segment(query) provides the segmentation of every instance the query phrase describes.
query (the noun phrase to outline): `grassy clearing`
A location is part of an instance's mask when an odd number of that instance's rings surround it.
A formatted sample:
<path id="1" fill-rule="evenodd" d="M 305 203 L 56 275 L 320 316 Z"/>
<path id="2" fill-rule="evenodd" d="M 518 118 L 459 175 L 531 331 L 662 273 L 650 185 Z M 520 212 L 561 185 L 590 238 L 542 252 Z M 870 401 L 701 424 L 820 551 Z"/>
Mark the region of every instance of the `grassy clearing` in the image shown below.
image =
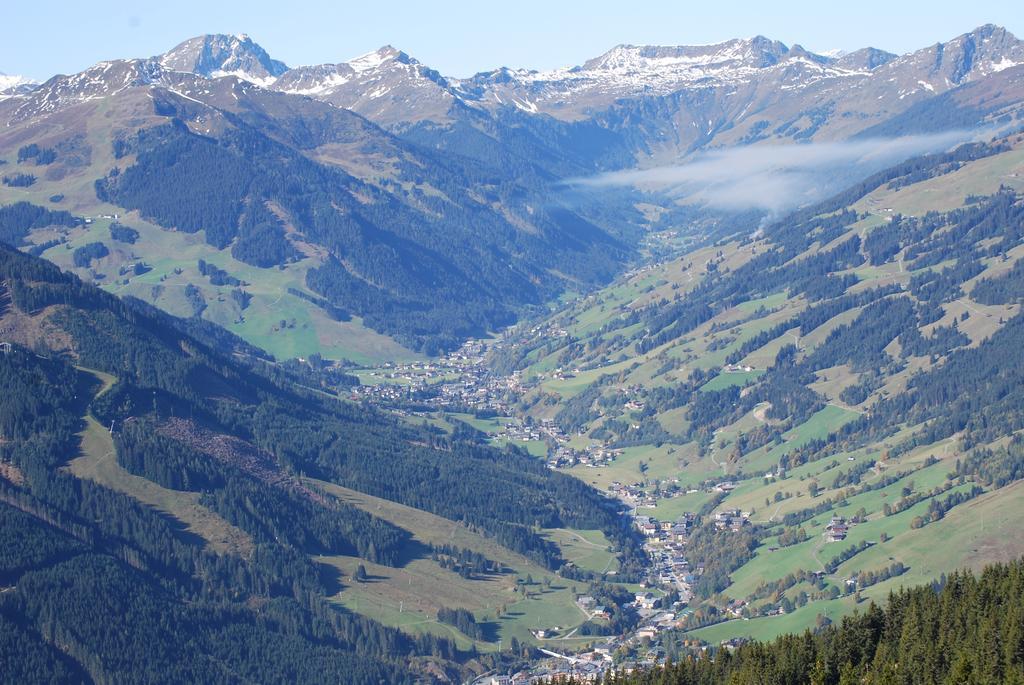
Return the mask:
<path id="1" fill-rule="evenodd" d="M 1024 149 L 1015 149 L 968 163 L 956 171 L 891 191 L 886 185 L 874 191 L 853 206 L 858 211 L 882 212 L 886 209 L 892 209 L 887 214 L 897 213 L 914 216 L 920 216 L 930 211 L 949 211 L 960 207 L 968 195 L 987 195 L 996 192 L 1001 185 L 1006 185 L 1020 191 L 1024 186 Z"/>
<path id="2" fill-rule="evenodd" d="M 131 213 L 120 219 L 140 232 L 138 241 L 131 245 L 112 241 L 109 232 L 110 219 L 97 219 L 91 224 L 70 231 L 68 243 L 51 248 L 42 254 L 46 258 L 111 292 L 138 297 L 179 316 L 190 316 L 193 311 L 183 293 L 188 283 L 198 287 L 208 305 L 202 315 L 279 358 L 305 357 L 317 351 L 329 359 L 349 359 L 358 363 L 371 364 L 386 360 L 412 360 L 420 357 L 389 338 L 366 328 L 357 316 L 346 322 L 333 320 L 324 311 L 289 291 L 309 292 L 305 285 L 306 273 L 318 263 L 313 259 L 307 258 L 280 268 L 260 268 L 235 260 L 228 251 L 218 250 L 206 243 L 202 232 L 191 234 L 165 230 Z M 253 297 L 244 311 L 231 298 L 232 286 L 214 286 L 197 269 L 199 258 L 226 270 L 247 284 L 241 288 Z M 95 262 L 92 269 L 75 268 L 72 263 L 73 248 L 95 241 L 103 242 L 112 251 L 109 256 Z M 144 261 L 152 270 L 138 276 L 119 276 L 120 268 Z"/>
<path id="3" fill-rule="evenodd" d="M 409 531 L 420 545 L 447 544 L 474 550 L 506 566 L 510 572 L 483 579 L 467 580 L 433 562 L 429 557 L 410 560 L 400 568 L 379 566 L 354 557 L 335 556 L 316 559 L 337 569 L 345 576 L 344 586 L 334 600 L 351 609 L 408 631 L 446 634 L 451 628 L 436 623 L 436 612 L 442 607 L 470 609 L 479 621 L 489 622 L 493 639 L 507 641 L 512 637 L 533 644 L 538 643 L 529 630 L 538 628 L 571 630 L 587 618 L 574 604 L 575 593 L 586 587 L 561 578 L 520 555 L 505 549 L 492 540 L 457 523 L 429 513 L 322 481 L 309 481 L 337 498 Z M 582 564 L 596 565 L 602 559 L 593 545 L 601 545 L 601 539 L 596 531 L 576 531 L 560 530 L 548 532 L 552 537 L 565 543 L 566 554 L 578 554 Z M 363 564 L 370 576 L 370 583 L 357 583 L 349 580 L 359 564 Z M 533 579 L 528 598 L 515 591 L 517 579 Z M 492 643 L 479 643 L 481 649 L 492 649 Z M 581 537 L 573 545 L 572 540 L 577 533 Z"/>
<path id="4" fill-rule="evenodd" d="M 722 372 L 710 381 L 701 386 L 699 391 L 704 392 L 720 390 L 734 386 L 744 386 L 757 379 L 766 372 L 763 370 L 752 370 L 754 371 Z"/>
<path id="5" fill-rule="evenodd" d="M 977 571 L 987 564 L 1012 560 L 1024 554 L 1024 538 L 1018 534 L 1019 524 L 1024 516 L 1024 481 L 1019 481 L 953 508 L 943 519 L 916 530 L 909 527 L 909 521 L 903 522 L 902 530 L 890 531 L 890 541 L 867 550 L 839 568 L 839 574 L 848 573 L 856 569 L 870 570 L 887 565 L 893 560 L 900 560 L 910 568 L 909 572 L 900 578 L 902 584 L 911 585 L 928 581 L 953 568 L 969 567 Z M 878 590 L 869 596 L 885 597 Z"/>
<path id="6" fill-rule="evenodd" d="M 229 251 L 220 251 L 205 243 L 203 232 L 191 234 L 164 229 L 133 213 L 97 200 L 93 181 L 114 166 L 122 168 L 133 163 L 133 156 L 115 160 L 110 141 L 116 137 L 115 122 L 129 120 L 139 128 L 165 121 L 154 114 L 149 96 L 141 92 L 109 101 L 97 101 L 82 111 L 70 129 L 48 135 L 66 138 L 79 133 L 89 149 L 89 165 L 66 168 L 62 178 L 51 180 L 43 173 L 32 187 L 23 189 L 0 186 L 0 204 L 24 200 L 94 218 L 92 223 L 66 233 L 70 243 L 47 250 L 43 255 L 67 270 L 72 267 L 71 256 L 74 248 L 93 241 L 102 241 L 111 251 L 111 255 L 94 263 L 93 269 L 72 269 L 81 277 L 117 294 L 131 294 L 177 315 L 191 315 L 191 309 L 183 296 L 184 286 L 190 282 L 200 288 L 209 306 L 203 315 L 282 359 L 319 352 L 329 359 L 347 358 L 362 363 L 418 357 L 390 338 L 368 329 L 357 317 L 348 322 L 333 321 L 319 308 L 286 292 L 290 286 L 305 292 L 305 273 L 319 262 L 309 257 L 279 269 L 262 269 L 233 260 Z M 250 284 L 243 288 L 253 296 L 250 306 L 242 313 L 229 296 L 230 286 L 216 287 L 198 273 L 195 265 L 199 257 L 226 270 Z M 114 242 L 109 236 L 109 220 L 94 217 L 121 214 L 119 221 L 140 231 L 139 240 L 133 245 Z M 144 260 L 153 270 L 140 276 L 119 276 L 119 268 Z M 274 326 L 282 320 L 295 321 L 295 326 L 275 331 Z M 51 203 L 48 198 L 56 193 L 65 196 L 60 203 Z M 31 240 L 57 237 L 40 233 Z"/>
<path id="7" fill-rule="evenodd" d="M 806 444 L 812 440 L 824 438 L 859 416 L 858 412 L 835 405 L 830 404 L 815 413 L 805 422 L 783 434 L 783 442 L 778 445 L 763 447 L 753 451 L 743 457 L 742 462 L 744 470 L 756 473 L 766 471 L 776 465 L 783 454 Z"/>
<path id="8" fill-rule="evenodd" d="M 739 599 L 748 597 L 763 581 L 772 582 L 796 570 L 818 571 L 852 545 L 867 542 L 869 547 L 840 564 L 827 582 L 844 589 L 846 579 L 862 571 L 879 571 L 899 560 L 907 569 L 907 573 L 861 590 L 862 597 L 883 602 L 891 590 L 928 582 L 951 569 L 967 566 L 977 569 L 988 563 L 1013 559 L 1024 553 L 1024 538 L 1014 534 L 1024 513 L 1024 482 L 1017 482 L 954 507 L 943 519 L 913 529 L 912 520 L 927 515 L 930 499 L 926 499 L 897 514 L 885 516 L 882 511 L 886 503 L 894 504 L 906 490 L 926 493 L 945 483 L 956 455 L 953 438 L 918 448 L 886 463 L 882 472 L 874 470 L 864 475 L 864 482 L 872 482 L 884 475 L 898 474 L 902 477 L 886 487 L 848 497 L 845 504 L 801 523 L 811 538 L 799 544 L 771 551 L 775 537 L 765 539 L 750 562 L 733 572 L 725 596 Z M 853 462 L 845 454 L 792 469 L 786 478 L 765 485 L 759 481 L 746 492 L 736 491 L 725 501 L 725 506 L 748 507 L 777 490 L 801 491 L 804 495 L 772 504 L 755 518 L 763 519 L 814 504 L 805 492 L 806 482 L 815 477 L 825 488 L 824 497 L 836 494 L 828 488 L 833 479 L 863 460 L 880 458 L 881 445 L 852 452 Z M 731 621 L 690 633 L 713 643 L 733 636 L 766 639 L 812 626 L 819 613 L 834 619 L 854 609 L 852 596 L 830 601 L 816 601 L 787 615 Z M 867 512 L 867 520 L 851 527 L 846 540 L 828 544 L 822 534 L 832 514 L 851 518 L 858 512 Z M 971 483 L 956 486 L 938 497 L 970 489 Z M 913 432 L 909 427 L 889 439 L 899 441 Z M 791 600 L 798 594 L 798 587 L 786 591 Z M 939 458 L 935 464 L 926 462 L 929 457 Z"/>
<path id="9" fill-rule="evenodd" d="M 684 513 L 697 511 L 713 497 L 713 493 L 700 491 L 693 493 L 682 494 L 676 497 L 660 499 L 654 508 L 640 508 L 637 512 L 643 515 L 653 516 L 659 520 L 666 520 L 675 521 Z"/>
<path id="10" fill-rule="evenodd" d="M 542 440 L 519 440 L 499 439 L 497 440 L 492 440 L 491 444 L 499 447 L 503 447 L 507 445 L 513 445 L 525 450 L 532 456 L 543 459 L 547 459 L 548 451 L 547 443 Z"/>
<path id="11" fill-rule="evenodd" d="M 646 481 L 668 480 L 679 476 L 688 465 L 697 461 L 695 444 L 684 445 L 642 446 L 625 448 L 620 455 L 609 465 L 600 467 L 576 466 L 568 470 L 572 474 L 602 490 L 606 490 L 614 482 L 629 484 Z"/>
<path id="12" fill-rule="evenodd" d="M 748 620 L 737 619 L 689 632 L 687 635 L 715 644 L 734 637 L 743 637 L 762 641 L 769 640 L 784 634 L 799 633 L 814 625 L 816 617 L 820 614 L 833 621 L 853 611 L 855 607 L 852 597 L 831 601 L 812 602 L 786 615 L 769 617 L 755 618 Z"/>
<path id="13" fill-rule="evenodd" d="M 219 553 L 231 553 L 248 556 L 252 549 L 252 542 L 248 535 L 225 520 L 217 514 L 198 503 L 199 493 L 178 491 L 164 488 L 146 479 L 129 473 L 118 464 L 113 442 L 108 430 L 91 417 L 86 416 L 86 427 L 82 433 L 82 455 L 70 461 L 67 468 L 75 477 L 91 480 L 101 485 L 128 495 L 178 521 L 183 531 L 197 536 L 206 542 L 210 549 Z"/>
<path id="14" fill-rule="evenodd" d="M 585 530 L 551 529 L 546 532 L 546 536 L 558 545 L 564 558 L 582 569 L 599 573 L 604 573 L 618 570 L 618 560 L 610 548 L 610 543 L 602 532 L 598 530 Z"/>
<path id="15" fill-rule="evenodd" d="M 452 413 L 450 416 L 463 422 L 482 432 L 489 434 L 494 434 L 499 432 L 511 423 L 514 423 L 514 418 L 506 417 L 479 418 L 470 414 L 460 413 Z"/>
<path id="16" fill-rule="evenodd" d="M 839 566 L 831 581 L 836 584 L 860 571 L 880 570 L 899 560 L 909 569 L 905 574 L 864 589 L 861 596 L 882 603 L 891 591 L 928 582 L 955 568 L 969 567 L 977 571 L 987 564 L 1012 560 L 1024 553 L 1024 538 L 1016 534 L 1024 509 L 1024 482 L 1017 482 L 955 507 L 941 520 L 917 529 L 910 528 L 910 521 L 927 510 L 927 501 L 889 518 L 874 513 L 867 522 L 853 527 L 849 538 L 842 543 L 823 544 L 819 536 L 799 545 L 769 553 L 762 548 L 754 560 L 733 574 L 733 583 L 725 594 L 730 597 L 745 597 L 763 580 L 776 580 L 792 570 L 801 569 L 816 570 L 817 560 L 827 561 L 851 544 L 867 539 L 872 545 Z M 833 620 L 855 609 L 852 596 L 845 596 L 836 600 L 813 602 L 787 615 L 733 621 L 690 632 L 694 636 L 714 643 L 733 637 L 748 637 L 762 640 L 811 627 L 819 613 Z M 890 537 L 886 542 L 879 542 L 881 531 Z M 920 483 L 921 475 L 905 478 Z"/>

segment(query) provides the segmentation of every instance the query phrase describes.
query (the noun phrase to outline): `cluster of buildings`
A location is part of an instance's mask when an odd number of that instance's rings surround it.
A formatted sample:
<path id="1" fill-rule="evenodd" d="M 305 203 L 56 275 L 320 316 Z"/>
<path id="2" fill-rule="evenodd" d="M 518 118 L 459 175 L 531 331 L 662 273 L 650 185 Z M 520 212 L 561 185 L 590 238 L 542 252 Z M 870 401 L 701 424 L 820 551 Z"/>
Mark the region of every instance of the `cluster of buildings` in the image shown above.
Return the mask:
<path id="1" fill-rule="evenodd" d="M 527 670 L 508 675 L 491 675 L 475 681 L 473 685 L 534 685 L 569 682 L 577 683 L 584 682 L 596 682 L 602 679 L 610 664 L 604 662 L 575 657 L 553 657 Z M 616 672 L 623 672 L 621 668 Z"/>
<path id="2" fill-rule="evenodd" d="M 745 526 L 751 525 L 749 512 L 743 512 L 738 509 L 723 509 L 714 514 L 714 525 L 720 530 L 728 529 L 737 532 Z"/>
<path id="3" fill-rule="evenodd" d="M 656 641 L 661 631 L 678 626 L 674 611 L 654 611 L 657 616 L 645 622 L 644 626 L 627 636 L 613 638 L 593 646 L 587 651 L 571 655 L 560 654 L 546 649 L 540 650 L 548 657 L 531 664 L 528 668 L 514 674 L 485 676 L 474 681 L 475 685 L 537 685 L 541 683 L 578 682 L 599 682 L 613 667 L 617 674 L 628 674 L 640 669 L 648 670 L 664 662 L 665 651 Z M 616 660 L 615 655 L 620 649 L 633 647 L 635 657 Z"/>
<path id="4" fill-rule="evenodd" d="M 849 525 L 844 517 L 838 516 L 833 516 L 824 533 L 825 537 L 828 542 L 837 542 L 845 540 L 847 536 Z"/>
<path id="5" fill-rule="evenodd" d="M 691 595 L 691 586 L 695 578 L 700 575 L 703 569 L 691 569 L 685 554 L 686 545 L 695 525 L 696 515 L 687 511 L 674 521 L 660 521 L 650 516 L 634 515 L 633 522 L 636 527 L 645 537 L 644 549 L 651 561 L 651 577 L 661 587 L 678 592 L 682 601 L 687 603 Z"/>
<path id="6" fill-rule="evenodd" d="M 536 662 L 522 672 L 504 675 L 488 675 L 477 680 L 474 685 L 529 685 L 542 682 L 592 682 L 601 679 L 613 665 L 619 674 L 635 668 L 649 668 L 665 658 L 660 635 L 683 625 L 694 581 L 703 573 L 703 568 L 691 568 L 685 549 L 696 524 L 696 515 L 688 511 L 672 521 L 634 514 L 632 522 L 645 538 L 644 548 L 649 561 L 647 580 L 630 605 L 640 619 L 636 628 L 623 635 L 602 639 L 584 652 L 567 656 L 544 650 L 549 657 Z M 369 372 L 369 383 L 354 389 L 354 396 L 383 404 L 420 405 L 422 411 L 479 412 L 505 417 L 514 415 L 511 403 L 524 389 L 520 375 L 496 376 L 485 364 L 486 344 L 472 340 L 444 359 L 400 364 L 388 364 Z M 570 437 L 551 419 L 534 420 L 509 420 L 490 433 L 493 440 L 511 442 L 544 441 L 547 445 L 547 463 L 550 468 L 593 467 L 607 466 L 619 457 L 623 451 L 596 443 L 583 447 L 572 446 Z M 677 479 L 666 488 L 613 482 L 607 493 L 632 508 L 655 506 L 660 499 L 697 491 L 681 488 Z M 750 523 L 749 513 L 727 508 L 715 514 L 714 524 L 722 529 L 739 530 Z M 613 608 L 601 605 L 594 597 L 583 595 L 576 598 L 577 606 L 593 620 L 611 619 Z M 619 396 L 627 413 L 645 410 L 641 388 L 622 388 Z M 549 325 L 530 331 L 531 335 L 566 336 L 566 331 Z M 731 482 L 707 483 L 706 491 L 730 492 L 736 485 Z M 547 372 L 549 378 L 569 378 L 580 371 L 571 367 Z M 663 606 L 662 594 L 673 593 L 678 597 L 671 606 Z M 536 631 L 535 638 L 544 641 L 552 637 L 548 631 Z"/>
<path id="7" fill-rule="evenodd" d="M 680 481 L 677 477 L 666 481 L 658 481 L 659 488 L 652 489 L 643 483 L 624 484 L 614 480 L 608 487 L 609 494 L 621 500 L 631 508 L 646 507 L 650 508 L 656 506 L 660 499 L 669 499 L 687 494 L 693 494 L 699 492 L 698 488 L 683 489 L 679 487 Z M 621 452 L 616 451 L 612 458 Z"/>
<path id="8" fill-rule="evenodd" d="M 623 451 L 598 445 L 589 445 L 583 449 L 575 449 L 568 445 L 569 438 L 551 420 L 545 420 L 542 424 L 542 428 L 558 447 L 552 451 L 547 464 L 552 468 L 570 468 L 576 466 L 584 466 L 592 468 L 597 468 L 610 465 Z"/>
<path id="9" fill-rule="evenodd" d="M 485 411 L 507 416 L 511 412 L 506 400 L 510 391 L 520 390 L 519 373 L 503 376 L 494 376 L 485 364 L 486 347 L 482 341 L 470 340 L 457 350 L 438 360 L 397 363 L 389 362 L 367 372 L 367 382 L 353 389 L 351 397 L 385 405 L 414 403 L 439 410 L 460 411 Z"/>

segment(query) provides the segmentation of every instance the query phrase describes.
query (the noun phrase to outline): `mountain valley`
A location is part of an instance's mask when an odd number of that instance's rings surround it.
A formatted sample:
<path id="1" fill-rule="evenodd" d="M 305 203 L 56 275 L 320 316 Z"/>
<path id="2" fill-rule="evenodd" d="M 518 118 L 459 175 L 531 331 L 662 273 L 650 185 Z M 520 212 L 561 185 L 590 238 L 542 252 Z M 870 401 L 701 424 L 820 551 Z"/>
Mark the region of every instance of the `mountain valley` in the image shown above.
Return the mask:
<path id="1" fill-rule="evenodd" d="M 340 63 L 289 67 L 246 35 L 198 35 L 155 57 L 112 60 L 40 83 L 0 74 L 0 535 L 0 664 L 15 682 L 540 682 L 624 677 L 668 663 L 676 682 L 724 682 L 762 654 L 793 650 L 822 657 L 820 682 L 841 683 L 888 663 L 893 617 L 917 607 L 928 622 L 988 583 L 1018 588 L 1024 508 L 1024 44 L 1000 26 L 988 25 L 903 56 L 872 48 L 825 56 L 759 36 L 706 46 L 618 46 L 577 66 L 546 71 L 501 68 L 464 78 L 448 77 L 392 46 Z M 932 675 L 981 674 L 995 658 L 1008 681 L 1024 671 L 1012 616 L 997 627 L 1007 648 L 997 657 L 913 655 Z M 834 640 L 856 631 L 875 656 L 833 655 Z"/>

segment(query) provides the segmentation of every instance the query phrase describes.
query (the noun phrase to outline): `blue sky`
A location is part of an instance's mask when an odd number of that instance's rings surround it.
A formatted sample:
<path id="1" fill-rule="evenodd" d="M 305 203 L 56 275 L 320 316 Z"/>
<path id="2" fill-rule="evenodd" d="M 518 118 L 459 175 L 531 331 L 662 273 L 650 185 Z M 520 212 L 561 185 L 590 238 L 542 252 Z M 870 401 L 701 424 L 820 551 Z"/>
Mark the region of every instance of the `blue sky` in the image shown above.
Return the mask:
<path id="1" fill-rule="evenodd" d="M 504 65 L 543 68 L 577 64 L 618 44 L 700 44 L 759 34 L 817 51 L 873 46 L 900 53 L 945 40 L 985 23 L 998 23 L 1024 38 L 1024 3 L 1020 0 L 934 0 L 930 2 L 894 0 L 818 1 L 636 0 L 569 2 L 562 0 L 478 0 L 474 2 L 382 0 L 319 2 L 235 2 L 164 0 L 160 3 L 118 0 L 63 1 L 31 0 L 7 3 L 0 24 L 0 71 L 43 79 L 55 73 L 73 73 L 103 59 L 160 54 L 188 37 L 205 33 L 248 33 L 274 57 L 292 65 L 342 61 L 390 43 L 448 75 L 459 77 Z"/>

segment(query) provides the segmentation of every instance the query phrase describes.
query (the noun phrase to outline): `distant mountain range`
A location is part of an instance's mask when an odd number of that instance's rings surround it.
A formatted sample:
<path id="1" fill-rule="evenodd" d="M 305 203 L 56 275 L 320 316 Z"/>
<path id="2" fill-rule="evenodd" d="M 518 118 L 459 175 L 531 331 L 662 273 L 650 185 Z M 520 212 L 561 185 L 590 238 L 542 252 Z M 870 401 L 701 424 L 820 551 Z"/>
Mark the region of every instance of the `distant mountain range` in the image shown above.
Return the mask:
<path id="1" fill-rule="evenodd" d="M 990 25 L 901 57 L 871 48 L 831 57 L 761 37 L 696 47 L 619 46 L 579 66 L 542 72 L 503 68 L 464 79 L 448 78 L 390 45 L 344 63 L 289 68 L 244 34 L 195 37 L 154 58 L 104 61 L 80 73 L 34 84 L 12 76 L 0 79 L 0 157 L 21 173 L 0 189 L 0 201 L 60 199 L 61 206 L 80 214 L 122 213 L 167 229 L 203 234 L 207 245 L 244 264 L 296 273 L 301 307 L 320 307 L 394 337 L 410 348 L 436 351 L 509 323 L 524 306 L 543 303 L 566 289 L 586 289 L 605 282 L 634 258 L 641 232 L 664 224 L 678 208 L 676 200 L 624 188 L 581 196 L 568 192 L 563 181 L 604 171 L 677 162 L 701 151 L 741 145 L 838 141 L 860 136 L 904 135 L 1011 121 L 1024 102 L 1024 44 L 1003 28 Z M 22 160 L 19 151 L 30 143 L 54 152 Z M 163 307 L 160 288 L 131 291 Z M 132 254 L 144 260 L 152 258 L 143 239 Z M 749 217 L 735 219 L 730 230 L 749 230 Z"/>
<path id="2" fill-rule="evenodd" d="M 843 137 L 894 115 L 919 101 L 1024 64 L 1024 44 L 1003 27 L 986 25 L 950 40 L 900 56 L 870 47 L 849 53 L 821 55 L 760 36 L 703 46 L 618 46 L 577 66 L 544 71 L 500 68 L 464 79 L 449 78 L 390 45 L 345 62 L 288 68 L 246 35 L 207 35 L 190 39 L 150 60 L 127 60 L 140 71 L 135 78 L 155 84 L 174 79 L 168 72 L 184 72 L 212 79 L 230 76 L 283 93 L 312 97 L 354 111 L 385 127 L 402 128 L 418 122 L 445 122 L 460 118 L 464 107 L 490 113 L 508 107 L 569 121 L 598 117 L 603 112 L 625 108 L 628 102 L 651 101 L 690 93 L 693 104 L 691 132 L 680 126 L 679 141 L 732 143 L 757 128 L 759 138 L 808 139 Z M 777 120 L 780 108 L 794 109 L 813 121 L 766 133 L 759 122 Z M 66 92 L 65 77 L 56 77 L 38 87 L 44 92 L 63 87 L 69 102 L 95 91 Z M 22 78 L 0 76 L 0 92 L 30 84 Z M 116 69 L 117 61 L 97 65 L 103 69 Z M 806 110 L 830 111 L 814 119 Z"/>
<path id="3" fill-rule="evenodd" d="M 0 71 L 0 99 L 28 93 L 38 85 L 31 80 L 24 77 L 8 75 Z"/>

